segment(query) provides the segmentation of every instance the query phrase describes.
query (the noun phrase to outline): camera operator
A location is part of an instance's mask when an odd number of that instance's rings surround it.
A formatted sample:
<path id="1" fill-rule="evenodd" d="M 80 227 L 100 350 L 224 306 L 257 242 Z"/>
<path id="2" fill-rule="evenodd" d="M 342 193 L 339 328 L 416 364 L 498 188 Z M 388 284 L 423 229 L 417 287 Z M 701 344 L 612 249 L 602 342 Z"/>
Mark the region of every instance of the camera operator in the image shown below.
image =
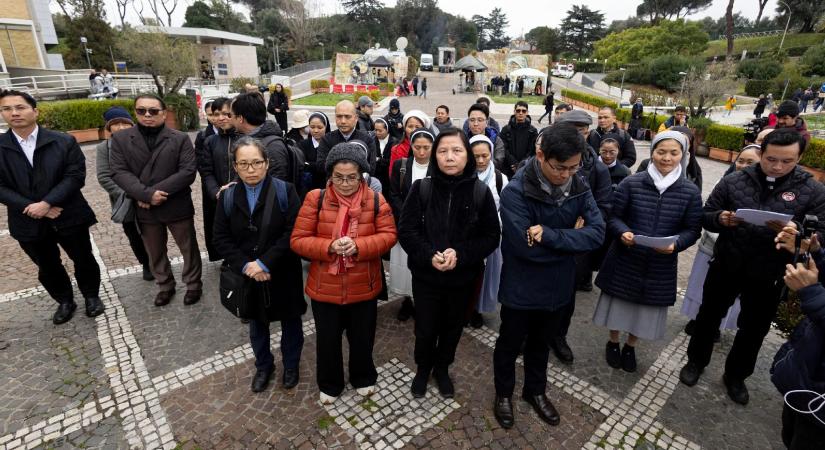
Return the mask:
<path id="1" fill-rule="evenodd" d="M 703 289 L 703 302 L 696 319 L 696 328 L 687 350 L 688 361 L 680 373 L 680 381 L 689 386 L 695 385 L 704 369 L 710 361 L 715 333 L 725 315 L 737 296 L 741 296 L 741 311 L 738 321 L 739 329 L 727 358 L 723 378 L 729 397 L 738 404 L 746 405 L 750 399 L 744 380 L 752 374 L 764 337 L 768 332 L 780 300 L 783 284 L 779 281 L 792 257 L 776 250 L 774 240 L 785 224 L 774 223 L 769 227 L 746 224 L 734 214 L 737 209 L 746 208 L 789 214 L 798 222 L 808 215 L 818 216 L 820 226 L 825 224 L 825 187 L 797 165 L 807 144 L 794 129 L 778 129 L 767 135 L 761 146 L 761 158 L 759 163 L 724 177 L 713 190 L 704 207 L 703 228 L 719 234 Z"/>
<path id="2" fill-rule="evenodd" d="M 797 292 L 804 319 L 799 323 L 787 342 L 777 352 L 771 370 L 773 383 L 785 397 L 782 418 L 782 439 L 787 448 L 795 450 L 825 448 L 825 409 L 810 413 L 822 405 L 822 398 L 810 403 L 814 399 L 825 394 L 825 289 L 821 283 L 825 278 L 825 271 L 821 276 L 819 268 L 825 268 L 825 254 L 818 241 L 818 237 L 815 233 L 812 238 L 803 240 L 801 244 L 801 252 L 809 251 L 811 256 L 804 262 L 786 266 L 784 280 L 787 287 Z M 777 247 L 796 252 L 796 228 L 788 227 L 776 237 Z"/>

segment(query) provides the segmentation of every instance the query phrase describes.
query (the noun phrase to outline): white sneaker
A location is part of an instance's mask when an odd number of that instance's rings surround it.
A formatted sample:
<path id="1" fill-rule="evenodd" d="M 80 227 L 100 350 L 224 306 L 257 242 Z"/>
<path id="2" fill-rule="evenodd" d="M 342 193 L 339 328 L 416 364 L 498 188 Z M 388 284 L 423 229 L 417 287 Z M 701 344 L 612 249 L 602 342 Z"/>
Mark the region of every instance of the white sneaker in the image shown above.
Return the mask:
<path id="1" fill-rule="evenodd" d="M 358 394 L 364 397 L 368 397 L 375 393 L 375 385 L 370 385 L 372 386 L 361 387 L 356 390 Z"/>
<path id="2" fill-rule="evenodd" d="M 319 400 L 322 405 L 328 405 L 334 403 L 337 399 L 338 397 L 328 395 L 320 391 L 320 395 Z"/>

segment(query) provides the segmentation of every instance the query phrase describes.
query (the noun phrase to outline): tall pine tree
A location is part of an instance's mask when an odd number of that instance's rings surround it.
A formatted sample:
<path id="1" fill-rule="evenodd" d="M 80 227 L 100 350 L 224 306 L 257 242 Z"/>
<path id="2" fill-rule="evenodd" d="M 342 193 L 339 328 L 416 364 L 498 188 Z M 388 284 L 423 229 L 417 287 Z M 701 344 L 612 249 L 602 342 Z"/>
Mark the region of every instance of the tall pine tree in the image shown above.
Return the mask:
<path id="1" fill-rule="evenodd" d="M 509 45 L 510 39 L 506 34 L 505 30 L 509 22 L 505 13 L 502 12 L 501 8 L 495 8 L 491 11 L 488 23 L 490 37 L 487 48 L 497 49 L 506 47 Z"/>
<path id="2" fill-rule="evenodd" d="M 367 22 L 376 19 L 379 12 L 384 6 L 380 0 L 344 0 L 341 3 L 350 19 L 356 22 Z"/>
<path id="3" fill-rule="evenodd" d="M 593 43 L 604 37 L 606 29 L 604 21 L 604 14 L 599 11 L 594 11 L 590 9 L 585 5 L 573 5 L 571 9 L 567 11 L 567 15 L 560 26 L 562 37 L 566 44 L 565 49 L 571 53 L 576 54 L 579 59 L 593 52 Z"/>

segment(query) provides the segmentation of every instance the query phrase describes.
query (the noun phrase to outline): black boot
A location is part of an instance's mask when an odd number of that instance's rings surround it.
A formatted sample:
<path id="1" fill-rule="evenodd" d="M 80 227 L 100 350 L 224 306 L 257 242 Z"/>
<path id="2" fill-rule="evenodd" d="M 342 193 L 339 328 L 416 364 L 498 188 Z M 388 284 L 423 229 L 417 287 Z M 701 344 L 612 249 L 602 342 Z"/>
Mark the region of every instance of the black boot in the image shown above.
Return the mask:
<path id="1" fill-rule="evenodd" d="M 397 316 L 398 320 L 403 322 L 414 316 L 415 312 L 414 307 L 412 300 L 409 296 L 405 296 L 403 300 L 402 304 Z"/>
<path id="2" fill-rule="evenodd" d="M 142 279 L 146 281 L 151 281 L 155 279 L 155 278 L 148 265 L 149 264 L 144 264 L 142 267 Z"/>
<path id="3" fill-rule="evenodd" d="M 694 386 L 698 381 L 704 369 L 698 367 L 695 363 L 689 360 L 685 365 L 680 371 L 679 379 L 682 383 L 688 386 Z"/>
<path id="4" fill-rule="evenodd" d="M 574 360 L 574 356 L 572 350 L 568 344 L 565 337 L 557 337 L 551 342 L 551 347 L 556 357 L 562 362 L 566 364 L 571 364 Z"/>
<path id="5" fill-rule="evenodd" d="M 419 366 L 415 376 L 411 384 L 411 392 L 414 398 L 423 398 L 426 394 L 427 384 L 431 373 L 431 369 L 421 366 Z"/>
<path id="6" fill-rule="evenodd" d="M 749 394 L 748 389 L 743 380 L 734 379 L 727 376 L 727 374 L 723 374 L 723 381 L 726 387 L 729 397 L 735 402 L 742 405 L 747 405 L 749 401 Z"/>
<path id="7" fill-rule="evenodd" d="M 635 353 L 635 347 L 625 344 L 621 352 L 621 367 L 624 371 L 632 373 L 636 371 L 637 367 L 637 363 Z"/>
<path id="8" fill-rule="evenodd" d="M 609 366 L 617 369 L 621 367 L 621 360 L 620 347 L 619 343 L 608 341 L 606 348 L 606 360 Z"/>
<path id="9" fill-rule="evenodd" d="M 433 371 L 433 375 L 438 385 L 439 391 L 444 398 L 453 398 L 455 393 L 454 385 L 449 375 L 448 370 L 445 366 L 444 368 L 437 368 Z"/>

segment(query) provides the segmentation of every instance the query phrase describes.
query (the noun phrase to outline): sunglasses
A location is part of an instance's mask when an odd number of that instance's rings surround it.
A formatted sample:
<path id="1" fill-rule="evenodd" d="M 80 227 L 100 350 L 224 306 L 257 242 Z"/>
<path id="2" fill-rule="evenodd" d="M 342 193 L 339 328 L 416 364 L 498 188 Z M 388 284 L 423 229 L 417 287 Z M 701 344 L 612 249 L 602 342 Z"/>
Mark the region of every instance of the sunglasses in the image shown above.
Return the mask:
<path id="1" fill-rule="evenodd" d="M 163 109 L 155 108 L 135 108 L 135 111 L 136 115 L 143 116 L 147 114 L 147 113 L 151 116 L 157 116 L 162 110 Z"/>
<path id="2" fill-rule="evenodd" d="M 526 109 L 516 109 L 515 112 L 518 113 L 526 113 L 529 111 Z"/>

